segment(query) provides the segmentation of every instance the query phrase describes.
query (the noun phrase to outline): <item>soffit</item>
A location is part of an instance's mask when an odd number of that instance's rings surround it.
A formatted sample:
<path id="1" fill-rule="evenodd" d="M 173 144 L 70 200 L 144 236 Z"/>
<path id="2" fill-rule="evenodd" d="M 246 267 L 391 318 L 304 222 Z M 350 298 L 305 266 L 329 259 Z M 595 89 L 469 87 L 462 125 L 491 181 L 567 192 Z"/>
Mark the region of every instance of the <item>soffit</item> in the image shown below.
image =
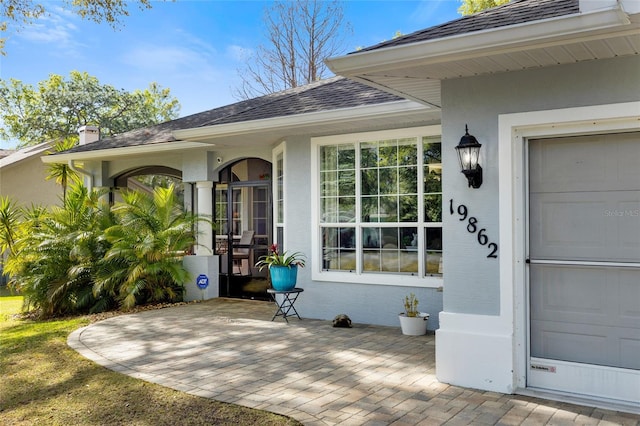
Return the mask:
<path id="1" fill-rule="evenodd" d="M 441 108 L 440 81 L 448 79 L 494 74 L 522 70 L 541 68 L 585 61 L 606 59 L 640 54 L 640 28 L 638 15 L 633 15 L 626 24 L 603 29 L 530 40 L 523 39 L 511 42 L 507 40 L 484 47 L 455 51 L 433 51 L 434 43 L 426 43 L 421 46 L 404 47 L 412 50 L 409 56 L 396 55 L 391 49 L 387 52 L 378 51 L 385 60 L 377 64 L 369 63 L 361 67 L 355 66 L 350 69 L 349 56 L 345 57 L 344 70 L 339 62 L 333 71 L 404 97 Z M 367 54 L 375 55 L 375 51 Z"/>

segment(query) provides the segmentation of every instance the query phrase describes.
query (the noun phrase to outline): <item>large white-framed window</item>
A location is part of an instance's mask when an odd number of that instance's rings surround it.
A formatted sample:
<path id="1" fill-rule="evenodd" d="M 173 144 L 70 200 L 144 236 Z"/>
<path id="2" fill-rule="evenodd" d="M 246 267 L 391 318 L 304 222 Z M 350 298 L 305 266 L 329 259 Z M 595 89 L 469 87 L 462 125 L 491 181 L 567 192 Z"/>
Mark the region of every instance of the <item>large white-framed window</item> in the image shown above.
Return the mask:
<path id="1" fill-rule="evenodd" d="M 284 180 L 285 166 L 285 152 L 286 142 L 282 142 L 273 150 L 272 157 L 273 178 L 272 182 L 273 186 L 273 210 L 274 232 L 274 242 L 280 247 L 284 249 L 285 217 L 285 184 Z"/>
<path id="2" fill-rule="evenodd" d="M 393 285 L 442 286 L 442 174 L 440 126 L 425 127 L 312 138 L 313 242 L 313 279 L 318 280 Z"/>

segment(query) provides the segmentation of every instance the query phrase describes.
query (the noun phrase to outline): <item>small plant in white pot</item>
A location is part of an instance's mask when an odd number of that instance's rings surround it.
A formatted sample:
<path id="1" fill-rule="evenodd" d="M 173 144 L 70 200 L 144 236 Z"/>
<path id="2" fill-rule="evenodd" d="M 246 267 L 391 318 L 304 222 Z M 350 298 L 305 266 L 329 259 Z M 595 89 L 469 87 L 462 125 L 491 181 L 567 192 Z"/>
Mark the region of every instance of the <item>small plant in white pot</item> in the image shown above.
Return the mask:
<path id="1" fill-rule="evenodd" d="M 429 313 L 422 313 L 418 311 L 418 301 L 413 293 L 412 293 L 404 297 L 404 304 L 405 312 L 399 314 L 399 316 L 402 332 L 405 335 L 422 335 L 426 334 L 427 326 L 427 321 L 429 317 Z"/>

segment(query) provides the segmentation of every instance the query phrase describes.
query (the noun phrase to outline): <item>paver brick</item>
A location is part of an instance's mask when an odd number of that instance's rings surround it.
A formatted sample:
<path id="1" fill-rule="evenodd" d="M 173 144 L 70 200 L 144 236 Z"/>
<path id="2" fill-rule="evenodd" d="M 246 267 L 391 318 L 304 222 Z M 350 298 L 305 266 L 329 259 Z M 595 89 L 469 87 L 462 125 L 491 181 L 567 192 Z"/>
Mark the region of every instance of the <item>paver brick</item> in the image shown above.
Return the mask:
<path id="1" fill-rule="evenodd" d="M 352 329 L 333 329 L 328 321 L 307 320 L 293 321 L 289 324 L 271 320 L 273 305 L 266 302 L 215 299 L 206 302 L 112 318 L 86 327 L 70 336 L 69 344 L 85 356 L 113 370 L 197 395 L 292 416 L 306 425 L 450 425 L 528 425 L 555 424 L 640 425 L 640 416 L 523 396 L 509 395 L 467 389 L 438 382 L 435 377 L 435 335 L 404 337 L 397 328 L 356 324 Z M 199 327 L 195 331 L 193 325 L 197 320 Z"/>

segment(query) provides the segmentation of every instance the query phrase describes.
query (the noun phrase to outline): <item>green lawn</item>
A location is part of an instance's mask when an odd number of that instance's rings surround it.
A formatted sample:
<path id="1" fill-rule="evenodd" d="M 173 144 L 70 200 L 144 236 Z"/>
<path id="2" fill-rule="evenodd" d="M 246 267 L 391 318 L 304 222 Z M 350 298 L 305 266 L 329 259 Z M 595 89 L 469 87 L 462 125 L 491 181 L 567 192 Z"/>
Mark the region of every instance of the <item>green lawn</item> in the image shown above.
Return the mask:
<path id="1" fill-rule="evenodd" d="M 82 357 L 66 346 L 66 339 L 70 332 L 89 323 L 89 319 L 85 317 L 40 321 L 25 320 L 15 317 L 22 305 L 22 297 L 9 295 L 4 291 L 0 296 L 0 424 L 5 425 L 146 425 L 300 425 L 296 421 L 278 415 L 197 397 L 125 376 L 106 369 Z"/>

